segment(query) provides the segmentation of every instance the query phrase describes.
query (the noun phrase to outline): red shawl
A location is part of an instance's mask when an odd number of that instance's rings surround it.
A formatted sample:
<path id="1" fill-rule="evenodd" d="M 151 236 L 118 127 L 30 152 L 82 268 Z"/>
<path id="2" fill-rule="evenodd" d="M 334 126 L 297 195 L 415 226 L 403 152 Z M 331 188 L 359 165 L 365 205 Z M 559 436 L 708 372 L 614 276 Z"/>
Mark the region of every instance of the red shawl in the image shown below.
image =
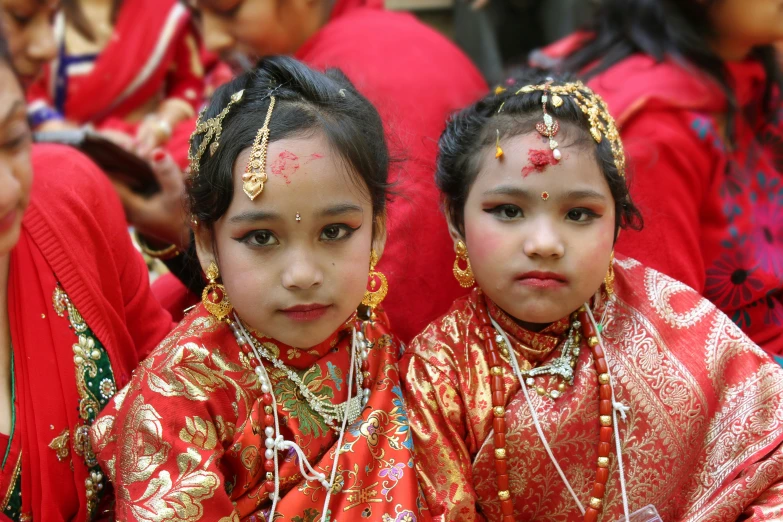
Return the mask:
<path id="1" fill-rule="evenodd" d="M 172 515 L 185 504 L 189 522 L 265 522 L 273 520 L 266 482 L 264 434 L 258 428 L 265 415 L 261 389 L 251 363 L 240 349 L 230 328 L 210 315 L 199 304 L 141 365 L 130 383 L 104 411 L 92 430 L 93 445 L 117 490 L 117 519 L 154 522 Z M 387 330 L 385 313 L 363 331 L 371 344 L 368 369 L 364 374 L 370 381 L 370 399 L 361 416 L 350 426 L 344 437 L 330 506 L 331 520 L 420 521 L 430 517 L 420 514 L 418 485 L 413 467 L 411 435 L 403 406 L 397 365 L 399 345 Z M 347 399 L 352 337 L 351 326 L 361 330 L 359 321 L 347 323 L 326 341 L 309 349 L 297 349 L 259 335 L 257 339 L 271 353 L 299 375 L 312 394 L 338 405 Z M 330 476 L 335 455 L 337 435 L 305 401 L 297 385 L 284 372 L 263 361 L 271 380 L 281 422 L 281 435 L 299 445 L 316 470 Z M 319 522 L 326 492 L 321 484 L 301 478 L 296 452 L 280 452 L 280 496 L 274 519 Z"/>
<path id="2" fill-rule="evenodd" d="M 633 55 L 593 78 L 588 84 L 605 99 L 620 126 L 629 165 L 631 192 L 644 217 L 645 226 L 642 232 L 621 234 L 617 249 L 691 286 L 712 301 L 769 354 L 783 354 L 783 158 L 783 108 L 772 114 L 760 106 L 766 78 L 762 65 L 754 61 L 726 64 L 739 110 L 734 116 L 735 144 L 731 145 L 724 137 L 726 98 L 715 81 L 694 68 L 671 61 L 657 63 L 646 55 Z M 575 35 L 549 48 L 546 53 L 558 58 L 574 50 L 582 37 Z"/>
<path id="3" fill-rule="evenodd" d="M 103 406 L 116 388 L 127 382 L 134 367 L 171 328 L 170 318 L 159 306 L 149 291 L 146 265 L 130 243 L 122 210 L 111 186 L 103 174 L 84 157 L 62 146 L 36 146 L 33 153 L 34 179 L 30 205 L 25 214 L 20 241 L 11 253 L 9 296 L 11 337 L 14 351 L 15 423 L 10 452 L 0 475 L 0 491 L 6 508 L 8 496 L 21 452 L 21 513 L 31 514 L 34 520 L 56 521 L 87 520 L 89 506 L 86 483 L 88 476 L 89 446 L 84 446 L 87 420 Z M 80 353 L 88 357 L 76 360 Z"/>
<path id="4" fill-rule="evenodd" d="M 722 313 L 690 288 L 629 258 L 615 261 L 615 296 L 607 306 L 597 294 L 594 314 L 601 319 L 605 306 L 604 350 L 618 400 L 630 408 L 626 422 L 618 419 L 630 512 L 653 503 L 663 520 L 724 522 L 779 519 L 783 503 L 783 370 L 752 342 Z M 401 362 L 420 479 L 435 520 L 467 522 L 501 519 L 496 482 L 492 402 L 488 358 L 479 331 L 475 303 L 487 299 L 479 289 L 455 302 L 450 311 L 413 340 Z M 505 389 L 507 466 L 515 520 L 558 521 L 583 519 L 539 440 L 528 406 L 507 359 L 501 364 Z M 584 349 L 577 360 L 575 382 L 556 400 L 531 393 L 532 403 L 553 453 L 582 503 L 586 506 L 595 478 L 599 438 L 598 384 L 590 350 Z M 562 347 L 564 324 L 556 323 L 539 333 L 526 331 L 490 302 L 488 309 L 508 335 L 523 370 L 552 361 Z M 606 493 L 600 520 L 619 520 L 623 514 L 618 465 L 613 442 Z M 543 376 L 534 384 L 552 390 L 561 381 Z"/>

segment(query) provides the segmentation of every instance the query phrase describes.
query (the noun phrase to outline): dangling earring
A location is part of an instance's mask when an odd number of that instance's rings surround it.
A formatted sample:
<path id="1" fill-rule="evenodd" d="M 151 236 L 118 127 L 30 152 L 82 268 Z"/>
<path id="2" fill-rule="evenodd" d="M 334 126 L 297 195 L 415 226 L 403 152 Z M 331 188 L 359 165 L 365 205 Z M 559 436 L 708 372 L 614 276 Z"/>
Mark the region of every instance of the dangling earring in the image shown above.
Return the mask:
<path id="1" fill-rule="evenodd" d="M 464 288 L 469 288 L 474 285 L 475 281 L 472 271 L 470 261 L 468 257 L 466 244 L 462 240 L 458 240 L 455 246 L 456 258 L 453 267 L 453 273 L 460 286 Z M 464 270 L 460 268 L 459 264 L 460 260 L 465 261 L 467 266 Z"/>
<path id="2" fill-rule="evenodd" d="M 614 251 L 612 251 L 610 257 L 610 261 L 608 270 L 604 280 L 605 289 L 606 289 L 607 296 L 611 298 L 614 292 L 614 279 L 615 279 L 613 267 L 614 255 Z"/>
<path id="3" fill-rule="evenodd" d="M 207 311 L 219 320 L 221 320 L 230 314 L 233 308 L 223 285 L 216 282 L 219 275 L 219 269 L 213 260 L 208 267 L 206 272 L 206 276 L 209 282 L 202 292 L 202 302 Z"/>
<path id="4" fill-rule="evenodd" d="M 384 300 L 388 292 L 388 285 L 387 280 L 384 274 L 374 270 L 379 260 L 376 252 L 372 248 L 370 262 L 370 270 L 368 280 L 368 287 L 361 302 L 364 305 L 374 309 Z"/>

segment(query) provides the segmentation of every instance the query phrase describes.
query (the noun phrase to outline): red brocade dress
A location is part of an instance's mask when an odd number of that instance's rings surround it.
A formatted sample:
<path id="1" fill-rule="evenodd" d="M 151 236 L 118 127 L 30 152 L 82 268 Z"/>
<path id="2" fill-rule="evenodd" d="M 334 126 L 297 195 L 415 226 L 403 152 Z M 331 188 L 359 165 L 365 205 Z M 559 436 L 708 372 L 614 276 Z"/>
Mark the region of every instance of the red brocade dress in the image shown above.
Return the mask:
<path id="1" fill-rule="evenodd" d="M 264 428 L 260 421 L 266 414 L 259 380 L 228 325 L 218 321 L 199 304 L 136 371 L 130 383 L 104 411 L 92 430 L 93 447 L 116 489 L 116 515 L 118 520 L 204 522 L 271 521 L 271 502 L 266 487 Z M 329 507 L 332 521 L 367 520 L 385 522 L 414 522 L 426 519 L 419 513 L 422 502 L 414 470 L 412 440 L 403 404 L 397 365 L 399 346 L 386 327 L 385 315 L 379 313 L 378 319 L 366 325 L 365 336 L 372 343 L 365 377 L 370 379 L 370 399 L 359 418 L 346 430 Z M 255 337 L 265 348 L 296 373 L 316 397 L 340 404 L 347 399 L 348 368 L 351 362 L 351 327 L 359 323 L 348 322 L 323 343 L 306 350 L 293 348 L 264 337 Z M 317 414 L 288 375 L 265 361 L 281 421 L 281 435 L 299 445 L 316 471 L 331 475 L 338 434 Z M 278 452 L 280 496 L 274 519 L 298 522 L 320 522 L 326 490 L 320 483 L 303 481 L 295 451 Z"/>
<path id="2" fill-rule="evenodd" d="M 630 513 L 652 503 L 664 521 L 781 520 L 783 508 L 783 370 L 744 335 L 730 319 L 690 288 L 629 258 L 615 261 L 615 295 L 608 305 L 599 293 L 592 308 L 598 321 L 604 313 L 603 344 L 617 399 L 630 409 L 626 421 L 618 420 Z M 416 465 L 434 520 L 467 522 L 501 520 L 496 479 L 492 403 L 488 357 L 477 326 L 476 304 L 485 300 L 489 313 L 509 336 L 522 370 L 551 361 L 560 352 L 568 317 L 535 334 L 522 328 L 477 290 L 455 302 L 450 311 L 413 340 L 400 362 L 405 382 L 404 392 L 416 451 Z M 507 466 L 515 520 L 578 521 L 583 518 L 547 454 L 533 424 L 531 413 L 507 359 L 501 366 L 506 393 L 505 409 Z M 557 400 L 531 392 L 531 400 L 554 455 L 583 505 L 590 497 L 596 475 L 600 424 L 598 382 L 589 348 L 581 351 L 576 366 L 574 383 Z M 624 515 L 613 439 L 605 497 L 599 520 L 613 522 Z M 553 389 L 561 380 L 538 376 L 536 386 Z"/>

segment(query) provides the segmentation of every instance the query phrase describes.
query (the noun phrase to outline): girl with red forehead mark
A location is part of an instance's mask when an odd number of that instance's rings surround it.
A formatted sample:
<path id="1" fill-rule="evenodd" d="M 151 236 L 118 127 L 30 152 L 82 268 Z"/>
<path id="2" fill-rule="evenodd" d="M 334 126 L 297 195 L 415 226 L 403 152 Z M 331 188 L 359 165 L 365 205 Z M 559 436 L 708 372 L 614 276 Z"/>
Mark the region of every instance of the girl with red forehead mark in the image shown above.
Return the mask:
<path id="1" fill-rule="evenodd" d="M 98 420 L 92 432 L 93 447 L 117 490 L 117 520 L 187 520 L 191 522 L 368 520 L 377 521 L 423 521 L 413 461 L 412 441 L 403 404 L 397 362 L 400 349 L 380 305 L 389 288 L 385 276 L 375 268 L 384 248 L 388 156 L 379 115 L 337 69 L 320 74 L 290 57 L 274 57 L 218 89 L 201 117 L 191 142 L 191 174 L 188 193 L 199 263 L 208 282 L 200 303 L 142 364 L 127 387 Z M 300 166 L 295 168 L 276 162 L 281 157 Z"/>
<path id="2" fill-rule="evenodd" d="M 602 100 L 583 84 L 536 77 L 501 88 L 452 118 L 441 138 L 437 174 L 457 255 L 453 272 L 462 285 L 477 287 L 413 340 L 401 362 L 420 479 L 435 521 L 615 521 L 639 511 L 642 520 L 710 520 L 763 519 L 767 510 L 783 508 L 783 371 L 721 312 L 691 289 L 632 259 L 612 256 L 620 228 L 640 229 L 641 218 L 628 194 L 624 151 L 613 120 Z"/>

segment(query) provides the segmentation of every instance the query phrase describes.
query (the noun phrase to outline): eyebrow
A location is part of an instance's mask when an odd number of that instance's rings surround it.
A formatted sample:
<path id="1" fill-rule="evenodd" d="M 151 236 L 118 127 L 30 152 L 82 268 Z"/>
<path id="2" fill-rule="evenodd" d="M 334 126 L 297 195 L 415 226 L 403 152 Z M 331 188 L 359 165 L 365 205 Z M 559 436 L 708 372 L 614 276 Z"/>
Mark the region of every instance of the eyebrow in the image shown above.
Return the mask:
<path id="1" fill-rule="evenodd" d="M 230 218 L 228 223 L 258 222 L 259 221 L 275 221 L 280 219 L 280 215 L 274 212 L 259 210 L 248 211 L 242 212 Z"/>
<path id="2" fill-rule="evenodd" d="M 362 213 L 362 208 L 356 204 L 350 203 L 341 203 L 326 208 L 319 212 L 319 217 L 331 217 L 357 212 Z"/>
<path id="3" fill-rule="evenodd" d="M 0 125 L 4 125 L 10 122 L 10 121 L 19 111 L 21 108 L 23 112 L 25 107 L 24 101 L 20 99 L 13 103 L 4 117 L 0 123 Z"/>
<path id="4" fill-rule="evenodd" d="M 527 190 L 511 185 L 502 185 L 484 192 L 484 196 L 491 196 L 500 195 L 521 198 L 531 198 L 531 192 Z M 606 201 L 607 197 L 602 193 L 592 189 L 578 189 L 567 192 L 557 199 L 564 199 L 568 200 L 575 199 L 596 199 Z"/>

